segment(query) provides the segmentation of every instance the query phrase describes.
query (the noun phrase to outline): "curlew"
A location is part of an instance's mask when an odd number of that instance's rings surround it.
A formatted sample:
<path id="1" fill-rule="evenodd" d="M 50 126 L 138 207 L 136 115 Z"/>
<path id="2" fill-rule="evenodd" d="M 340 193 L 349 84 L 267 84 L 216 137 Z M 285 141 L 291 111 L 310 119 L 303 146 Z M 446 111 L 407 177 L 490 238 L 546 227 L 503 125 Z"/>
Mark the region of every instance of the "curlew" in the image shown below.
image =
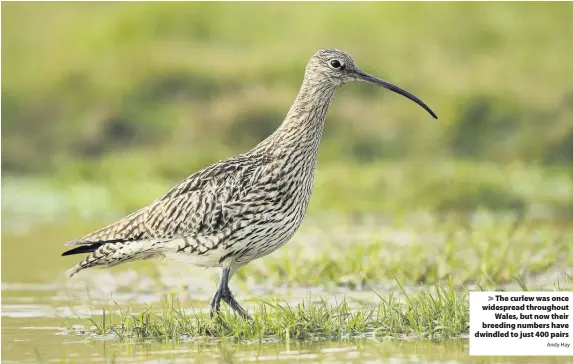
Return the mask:
<path id="1" fill-rule="evenodd" d="M 227 303 L 236 313 L 245 318 L 251 318 L 233 296 L 228 284 L 233 274 L 237 269 L 253 260 L 269 254 L 287 242 L 297 230 L 305 214 L 312 191 L 318 148 L 321 140 L 326 114 L 338 88 L 345 83 L 360 81 L 380 86 L 402 95 L 415 102 L 437 119 L 435 113 L 417 97 L 397 86 L 373 76 L 359 69 L 350 55 L 342 50 L 329 49 L 316 52 L 307 64 L 302 85 L 296 98 L 281 125 L 269 136 L 248 152 L 213 164 L 193 174 L 148 205 L 110 225 L 68 243 L 77 246 L 61 255 L 88 253 L 85 258 L 68 270 L 70 277 L 83 269 L 96 266 L 112 266 L 129 261 L 164 256 L 205 267 L 221 267 L 221 275 L 218 288 L 211 302 L 211 316 L 219 312 L 221 300 Z"/>

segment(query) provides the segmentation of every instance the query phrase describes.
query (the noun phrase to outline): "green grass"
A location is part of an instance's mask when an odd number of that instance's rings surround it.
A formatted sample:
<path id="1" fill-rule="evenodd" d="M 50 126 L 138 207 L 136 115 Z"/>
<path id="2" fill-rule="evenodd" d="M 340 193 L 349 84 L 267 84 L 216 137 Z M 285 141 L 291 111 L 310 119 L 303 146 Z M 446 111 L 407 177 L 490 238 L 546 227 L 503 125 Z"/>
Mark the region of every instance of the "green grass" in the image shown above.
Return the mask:
<path id="1" fill-rule="evenodd" d="M 247 342 L 286 342 L 298 340 L 336 340 L 358 338 L 391 338 L 398 339 L 409 338 L 438 340 L 464 337 L 469 332 L 469 291 L 464 288 L 456 290 L 452 281 L 422 286 L 414 292 L 408 292 L 397 278 L 398 294 L 391 293 L 383 295 L 375 291 L 371 294 L 378 296 L 378 304 L 353 307 L 344 299 L 335 304 L 330 304 L 322 299 L 308 299 L 296 304 L 272 300 L 258 300 L 249 305 L 254 322 L 248 321 L 233 313 L 224 305 L 219 316 L 211 319 L 207 313 L 198 313 L 183 308 L 177 295 L 173 294 L 165 296 L 160 308 L 149 306 L 137 312 L 130 306 L 126 308 L 119 307 L 119 313 L 110 313 L 103 310 L 101 315 L 83 320 L 85 326 L 67 330 L 72 334 L 124 339 L 152 339 L 168 341 L 193 340 L 215 340 Z M 521 290 L 529 290 L 524 280 L 514 278 Z M 559 291 L 563 289 L 557 282 L 552 289 Z"/>
<path id="2" fill-rule="evenodd" d="M 205 314 L 189 314 L 183 309 L 176 296 L 166 297 L 159 313 L 152 306 L 138 313 L 122 309 L 119 315 L 103 312 L 101 316 L 90 319 L 84 328 L 78 331 L 91 335 L 113 335 L 122 339 L 133 338 L 150 338 L 166 340 L 195 339 L 210 337 L 246 341 L 275 339 L 281 341 L 339 339 L 357 337 L 411 337 L 435 339 L 457 337 L 468 332 L 468 303 L 467 294 L 458 293 L 450 287 L 446 287 L 436 284 L 433 291 L 427 289 L 422 292 L 408 295 L 404 292 L 402 297 L 391 294 L 384 297 L 379 296 L 379 304 L 372 307 L 353 308 L 343 299 L 340 303 L 333 305 L 324 301 L 317 303 L 310 300 L 294 305 L 273 301 L 262 301 L 257 304 L 253 312 L 254 323 L 247 321 L 224 309 L 218 318 L 211 319 Z"/>

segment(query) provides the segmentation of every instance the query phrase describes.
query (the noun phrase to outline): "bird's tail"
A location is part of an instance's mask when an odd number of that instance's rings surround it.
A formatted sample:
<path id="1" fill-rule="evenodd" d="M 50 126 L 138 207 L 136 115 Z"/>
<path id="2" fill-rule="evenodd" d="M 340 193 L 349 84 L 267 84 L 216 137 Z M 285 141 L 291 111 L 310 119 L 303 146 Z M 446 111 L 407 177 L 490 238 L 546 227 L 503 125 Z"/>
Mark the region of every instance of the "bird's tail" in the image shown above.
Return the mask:
<path id="1" fill-rule="evenodd" d="M 125 242 L 103 242 L 99 243 L 85 244 L 65 252 L 62 256 L 85 253 L 89 253 L 84 259 L 69 269 L 67 273 L 70 277 L 84 269 L 96 266 L 105 266 L 109 267 L 132 260 L 148 259 L 160 253 L 153 248 L 155 242 L 145 241 L 127 241 Z"/>

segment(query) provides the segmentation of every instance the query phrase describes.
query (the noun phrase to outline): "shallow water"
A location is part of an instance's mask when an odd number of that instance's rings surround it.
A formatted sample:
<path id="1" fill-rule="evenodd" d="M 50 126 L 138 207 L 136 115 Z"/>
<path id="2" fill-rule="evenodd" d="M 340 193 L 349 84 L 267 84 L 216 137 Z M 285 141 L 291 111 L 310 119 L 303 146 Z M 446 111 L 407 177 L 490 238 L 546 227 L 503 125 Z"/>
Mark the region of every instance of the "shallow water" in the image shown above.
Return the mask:
<path id="1" fill-rule="evenodd" d="M 157 362 L 165 363 L 188 362 L 227 362 L 262 361 L 285 362 L 384 362 L 389 358 L 393 363 L 434 362 L 452 363 L 468 361 L 467 352 L 467 342 L 463 340 L 452 340 L 440 343 L 426 341 L 360 340 L 305 342 L 277 343 L 224 343 L 207 341 L 174 343 L 144 342 L 121 342 L 117 340 L 107 340 L 87 339 L 61 335 L 57 328 L 42 326 L 50 323 L 58 325 L 56 319 L 27 319 L 31 327 L 12 328 L 16 322 L 9 319 L 3 332 L 2 348 L 3 352 L 3 362 L 26 362 L 49 361 L 65 358 L 65 361 L 84 362 L 106 362 L 114 360 L 118 362 Z"/>
<path id="2" fill-rule="evenodd" d="M 206 311 L 218 278 L 218 272 L 175 263 L 163 264 L 157 261 L 132 263 L 104 270 L 89 270 L 69 280 L 64 271 L 76 261 L 77 257 L 60 257 L 64 243 L 112 220 L 116 216 L 102 191 L 88 189 L 87 194 L 97 193 L 100 205 L 91 205 L 94 211 L 85 211 L 76 217 L 65 213 L 83 204 L 85 196 L 76 201 L 68 195 L 51 195 L 48 188 L 36 188 L 34 196 L 22 194 L 20 189 L 8 184 L 8 191 L 3 188 L 2 216 L 2 362 L 139 362 L 143 363 L 272 361 L 277 362 L 384 362 L 401 363 L 420 362 L 453 363 L 482 361 L 468 356 L 468 340 L 462 338 L 439 342 L 409 339 L 368 339 L 328 340 L 309 342 L 223 342 L 219 340 L 198 338 L 177 343 L 163 343 L 155 341 L 121 341 L 115 338 L 70 334 L 70 327 L 83 323 L 82 319 L 100 315 L 104 307 L 108 313 L 132 305 L 136 310 L 148 304 L 158 304 L 166 294 L 176 292 L 187 312 Z M 355 308 L 378 300 L 372 289 L 354 288 L 336 285 L 283 285 L 247 277 L 231 282 L 235 293 L 248 308 L 253 299 L 276 298 L 293 303 L 310 298 L 323 298 L 333 302 L 345 296 Z M 368 239 L 370 235 L 385 236 L 396 246 L 410 244 L 412 237 L 408 232 L 382 228 L 376 217 L 345 225 L 321 221 L 310 216 L 296 238 L 310 255 L 326 234 L 332 234 L 338 239 Z M 487 358 L 483 362 L 535 362 L 530 358 Z M 540 358 L 537 362 L 573 362 L 563 358 Z M 379 283 L 377 290 L 394 290 L 396 285 Z M 430 234 L 423 238 L 430 244 L 437 238 Z"/>
<path id="3" fill-rule="evenodd" d="M 164 343 L 153 341 L 127 341 L 90 337 L 71 336 L 64 333 L 61 318 L 43 317 L 2 317 L 2 363 L 25 362 L 78 362 L 186 363 L 191 362 L 209 363 L 218 362 L 295 362 L 314 363 L 318 362 L 339 363 L 465 363 L 483 362 L 512 363 L 571 363 L 573 360 L 565 358 L 480 358 L 468 356 L 468 341 L 464 339 L 457 339 L 440 342 L 425 340 L 367 339 L 283 343 L 273 342 L 263 342 L 238 343 L 207 340 L 199 340 L 175 343 Z"/>

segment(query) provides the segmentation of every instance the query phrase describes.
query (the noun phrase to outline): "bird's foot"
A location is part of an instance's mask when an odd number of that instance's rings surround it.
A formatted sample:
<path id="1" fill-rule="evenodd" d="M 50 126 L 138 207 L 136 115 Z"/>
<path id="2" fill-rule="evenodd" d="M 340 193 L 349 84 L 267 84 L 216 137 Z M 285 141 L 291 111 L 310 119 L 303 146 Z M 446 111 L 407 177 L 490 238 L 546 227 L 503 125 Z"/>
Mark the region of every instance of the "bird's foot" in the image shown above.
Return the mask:
<path id="1" fill-rule="evenodd" d="M 222 299 L 225 302 L 230 306 L 232 310 L 244 319 L 253 322 L 253 319 L 247 312 L 235 299 L 230 291 L 228 290 L 222 292 L 218 290 L 212 300 L 210 306 L 210 318 L 213 319 L 219 316 L 220 310 L 220 303 Z"/>
<path id="2" fill-rule="evenodd" d="M 254 322 L 253 318 L 249 315 L 245 309 L 239 304 L 233 296 L 230 290 L 224 290 L 221 294 L 221 299 L 229 305 L 233 310 L 236 313 L 244 319 L 250 321 L 250 322 Z"/>

